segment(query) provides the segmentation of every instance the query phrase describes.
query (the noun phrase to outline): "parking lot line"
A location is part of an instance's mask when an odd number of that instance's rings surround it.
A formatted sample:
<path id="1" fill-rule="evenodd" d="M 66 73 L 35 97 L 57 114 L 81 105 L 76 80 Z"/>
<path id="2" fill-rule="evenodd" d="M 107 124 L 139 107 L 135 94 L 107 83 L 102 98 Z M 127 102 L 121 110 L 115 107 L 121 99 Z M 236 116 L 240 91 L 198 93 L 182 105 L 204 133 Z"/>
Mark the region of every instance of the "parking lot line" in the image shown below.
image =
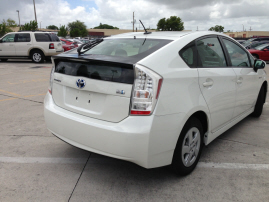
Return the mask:
<path id="1" fill-rule="evenodd" d="M 46 95 L 46 93 L 42 94 L 31 95 L 23 96 L 26 97 L 30 97 L 42 95 Z"/>
<path id="2" fill-rule="evenodd" d="M 17 99 L 19 98 L 7 98 L 9 99 L 4 99 L 0 100 L 1 103 L 1 101 L 5 101 Z"/>
<path id="3" fill-rule="evenodd" d="M 21 96 L 21 95 L 7 91 L 0 89 L 1 92 L 3 92 L 13 95 L 17 96 Z"/>
<path id="4" fill-rule="evenodd" d="M 18 95 L 18 97 L 14 97 L 0 100 L 0 102 L 5 101 L 13 100 L 16 99 L 25 98 L 37 96 L 46 95 L 46 93 L 42 93 L 44 94 L 29 95 L 23 96 Z M 11 94 L 10 92 L 9 94 Z"/>
<path id="5" fill-rule="evenodd" d="M 87 160 L 87 158 L 57 158 L 37 157 L 0 157 L 0 163 L 16 163 L 25 164 L 38 163 L 42 164 L 46 163 L 53 164 L 84 164 Z M 205 168 L 226 169 L 240 169 L 259 170 L 269 170 L 269 164 L 253 164 L 233 163 L 224 163 L 204 162 L 199 162 L 197 166 L 197 167 L 201 168 Z M 101 162 L 104 163 L 111 163 L 111 161 L 107 161 L 103 159 L 90 159 L 88 162 L 92 164 L 97 163 L 97 164 Z"/>
<path id="6" fill-rule="evenodd" d="M 205 162 L 201 162 L 196 166 L 203 168 L 213 168 L 230 169 L 244 169 L 261 170 L 269 170 L 269 164 L 251 164 L 233 163 L 221 163 Z"/>
<path id="7" fill-rule="evenodd" d="M 44 163 L 61 164 L 83 164 L 86 162 L 87 158 L 54 158 L 36 157 L 0 157 L 0 162 L 3 163 L 20 163 L 24 164 L 37 163 Z"/>

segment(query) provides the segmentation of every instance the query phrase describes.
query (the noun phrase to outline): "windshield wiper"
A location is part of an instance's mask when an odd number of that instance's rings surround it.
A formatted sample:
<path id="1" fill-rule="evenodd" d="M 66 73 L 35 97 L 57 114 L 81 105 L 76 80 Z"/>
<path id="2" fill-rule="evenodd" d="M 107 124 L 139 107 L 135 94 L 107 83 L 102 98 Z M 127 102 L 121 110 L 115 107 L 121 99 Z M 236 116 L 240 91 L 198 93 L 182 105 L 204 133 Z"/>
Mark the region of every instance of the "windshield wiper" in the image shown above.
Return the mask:
<path id="1" fill-rule="evenodd" d="M 93 41 L 82 45 L 77 49 L 78 54 L 80 55 L 84 53 L 89 50 L 103 41 L 103 39 L 97 39 Z"/>

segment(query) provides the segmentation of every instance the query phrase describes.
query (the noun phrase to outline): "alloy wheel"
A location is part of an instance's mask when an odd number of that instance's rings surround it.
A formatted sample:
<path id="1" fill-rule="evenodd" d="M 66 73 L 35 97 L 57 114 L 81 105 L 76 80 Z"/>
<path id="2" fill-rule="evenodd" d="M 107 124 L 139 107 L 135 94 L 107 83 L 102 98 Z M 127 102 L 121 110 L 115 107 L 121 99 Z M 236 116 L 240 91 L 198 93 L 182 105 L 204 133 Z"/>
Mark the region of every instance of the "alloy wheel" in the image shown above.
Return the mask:
<path id="1" fill-rule="evenodd" d="M 200 140 L 201 142 L 200 133 L 198 129 L 199 128 L 194 127 L 190 129 L 189 129 L 184 138 L 182 145 L 182 150 L 181 155 L 183 164 L 187 167 L 190 167 L 194 163 L 198 156 L 200 148 Z"/>

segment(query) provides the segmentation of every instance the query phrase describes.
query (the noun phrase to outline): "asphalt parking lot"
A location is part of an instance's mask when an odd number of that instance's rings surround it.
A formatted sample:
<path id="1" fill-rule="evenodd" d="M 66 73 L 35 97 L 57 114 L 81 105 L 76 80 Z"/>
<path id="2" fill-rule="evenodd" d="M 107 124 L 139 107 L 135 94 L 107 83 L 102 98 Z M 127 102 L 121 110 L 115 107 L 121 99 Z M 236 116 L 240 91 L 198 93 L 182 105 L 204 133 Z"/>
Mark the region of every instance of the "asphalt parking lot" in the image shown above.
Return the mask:
<path id="1" fill-rule="evenodd" d="M 53 136 L 46 128 L 43 115 L 43 100 L 48 88 L 51 63 L 35 64 L 28 61 L 11 60 L 7 62 L 0 62 L 0 110 L 1 114 L 0 125 L 0 201 L 245 201 L 269 201 L 269 105 L 265 103 L 263 114 L 259 119 L 248 117 L 222 135 L 205 148 L 197 168 L 189 176 L 181 177 L 174 175 L 168 167 L 159 168 L 147 170 L 132 163 L 106 157 L 78 149 L 69 145 Z M 266 69 L 269 73 L 269 64 Z"/>

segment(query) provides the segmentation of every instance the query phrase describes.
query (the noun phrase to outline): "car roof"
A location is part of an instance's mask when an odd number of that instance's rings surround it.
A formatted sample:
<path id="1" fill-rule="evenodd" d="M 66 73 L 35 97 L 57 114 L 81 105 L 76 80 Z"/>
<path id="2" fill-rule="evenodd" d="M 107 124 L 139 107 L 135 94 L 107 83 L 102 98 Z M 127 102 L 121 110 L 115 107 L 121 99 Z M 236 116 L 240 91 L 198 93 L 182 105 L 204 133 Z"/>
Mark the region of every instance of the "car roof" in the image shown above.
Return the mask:
<path id="1" fill-rule="evenodd" d="M 190 35 L 191 35 L 195 38 L 193 39 L 200 37 L 208 35 L 221 35 L 230 38 L 230 37 L 224 34 L 218 32 L 210 31 L 158 31 L 148 34 L 144 34 L 144 32 L 132 32 L 123 34 L 115 35 L 114 35 L 108 38 L 135 38 L 133 37 L 139 38 L 143 38 L 143 40 L 146 36 L 146 38 L 157 39 L 161 39 L 176 40 L 182 38 L 183 36 Z"/>

